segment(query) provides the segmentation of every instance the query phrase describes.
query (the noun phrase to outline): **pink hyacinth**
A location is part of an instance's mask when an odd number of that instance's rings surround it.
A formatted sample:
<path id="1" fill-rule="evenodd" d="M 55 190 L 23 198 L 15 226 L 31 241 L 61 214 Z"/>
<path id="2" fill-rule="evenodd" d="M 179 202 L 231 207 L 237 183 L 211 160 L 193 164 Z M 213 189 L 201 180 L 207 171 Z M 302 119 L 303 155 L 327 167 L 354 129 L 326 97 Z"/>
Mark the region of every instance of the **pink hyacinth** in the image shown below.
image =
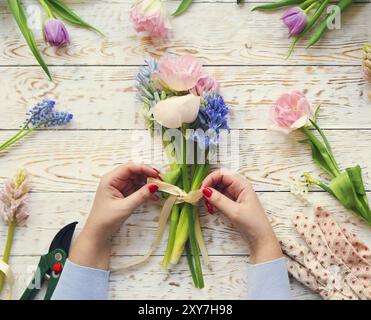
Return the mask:
<path id="1" fill-rule="evenodd" d="M 292 131 L 305 126 L 313 115 L 313 110 L 310 104 L 303 93 L 300 91 L 296 90 L 289 93 L 284 94 L 277 100 L 272 112 L 272 117 L 275 123 L 274 127 L 271 129 L 276 129 L 285 133 L 289 133 Z"/>
<path id="2" fill-rule="evenodd" d="M 184 55 L 186 56 L 172 57 L 167 56 L 159 60 L 159 71 L 154 75 L 157 79 L 161 81 L 170 88 L 176 91 L 187 91 L 193 88 L 198 84 L 199 80 L 205 76 L 202 66 L 202 63 L 196 58 L 190 55 Z"/>
<path id="3" fill-rule="evenodd" d="M 5 222 L 8 223 L 14 222 L 18 223 L 28 218 L 29 214 L 26 204 L 28 197 L 28 193 L 30 189 L 27 173 L 23 170 L 20 170 L 14 178 L 10 180 L 5 184 L 4 189 L 0 191 L 0 202 L 4 203 L 3 209 L 0 214 Z"/>
<path id="4" fill-rule="evenodd" d="M 306 14 L 301 8 L 297 7 L 293 7 L 286 11 L 281 18 L 284 24 L 288 27 L 290 36 L 295 36 L 301 32 L 305 27 L 307 23 L 307 16 Z"/>
<path id="5" fill-rule="evenodd" d="M 166 36 L 168 31 L 170 28 L 170 23 L 168 14 L 166 8 L 163 4 L 161 0 L 138 0 L 133 6 L 130 13 L 130 17 L 134 24 L 134 26 L 137 32 L 147 32 L 151 37 L 158 38 L 162 38 Z"/>
<path id="6" fill-rule="evenodd" d="M 208 75 L 205 75 L 199 79 L 196 85 L 191 91 L 194 95 L 202 96 L 203 94 L 207 94 L 211 92 L 218 92 L 219 90 L 219 83 L 213 78 Z"/>

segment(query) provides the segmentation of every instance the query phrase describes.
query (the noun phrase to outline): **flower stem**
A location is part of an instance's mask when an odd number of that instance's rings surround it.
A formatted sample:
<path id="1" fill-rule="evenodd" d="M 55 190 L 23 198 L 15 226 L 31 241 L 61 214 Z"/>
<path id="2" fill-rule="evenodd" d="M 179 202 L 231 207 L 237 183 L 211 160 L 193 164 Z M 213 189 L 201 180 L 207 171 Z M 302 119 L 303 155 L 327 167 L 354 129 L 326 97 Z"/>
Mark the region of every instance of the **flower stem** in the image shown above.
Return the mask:
<path id="1" fill-rule="evenodd" d="M 309 12 L 319 4 L 316 2 L 314 3 L 313 3 L 307 7 L 304 11 L 306 14 Z"/>
<path id="2" fill-rule="evenodd" d="M 164 270 L 167 270 L 167 268 L 174 246 L 176 231 L 179 219 L 179 205 L 174 205 L 172 209 L 170 221 L 169 233 L 167 247 L 165 253 L 165 255 L 162 262 L 162 266 Z"/>
<path id="3" fill-rule="evenodd" d="M 7 240 L 3 258 L 3 261 L 8 264 L 9 262 L 10 253 L 14 236 L 15 229 L 16 225 L 16 221 L 13 221 L 9 223 L 8 228 Z M 4 274 L 0 272 L 0 294 L 2 290 L 4 283 Z"/>
<path id="4" fill-rule="evenodd" d="M 309 184 L 313 184 L 317 185 L 330 194 L 336 197 L 332 189 L 322 182 L 314 178 L 308 173 L 304 173 L 303 175 L 306 180 Z"/>
<path id="5" fill-rule="evenodd" d="M 17 134 L 6 142 L 0 146 L 0 151 L 2 151 L 8 147 L 12 145 L 23 138 L 24 137 L 36 129 L 38 127 L 34 127 L 34 128 L 29 129 L 25 131 L 22 129 L 20 133 Z"/>
<path id="6" fill-rule="evenodd" d="M 300 8 L 304 10 L 305 9 L 313 3 L 318 1 L 316 0 L 307 0 L 303 2 L 300 6 Z"/>
<path id="7" fill-rule="evenodd" d="M 45 1 L 46 0 L 39 0 L 40 3 L 45 10 L 48 16 L 48 18 L 52 19 L 56 17 L 54 15 Z"/>

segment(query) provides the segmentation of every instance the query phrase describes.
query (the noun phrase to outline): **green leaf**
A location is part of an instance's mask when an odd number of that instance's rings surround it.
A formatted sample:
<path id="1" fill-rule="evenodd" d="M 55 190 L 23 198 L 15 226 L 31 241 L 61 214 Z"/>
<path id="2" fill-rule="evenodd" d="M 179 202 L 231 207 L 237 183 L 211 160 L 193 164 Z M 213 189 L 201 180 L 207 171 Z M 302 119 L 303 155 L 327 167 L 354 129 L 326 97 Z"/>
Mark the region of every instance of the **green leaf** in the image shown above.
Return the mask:
<path id="1" fill-rule="evenodd" d="M 358 194 L 362 195 L 366 195 L 366 193 L 362 177 L 361 167 L 358 165 L 357 166 L 348 168 L 346 170 L 350 179 L 352 182 L 355 189 Z"/>
<path id="2" fill-rule="evenodd" d="M 313 161 L 327 173 L 332 177 L 333 175 L 331 168 L 328 165 L 326 161 L 323 157 L 322 154 L 315 144 L 310 140 L 308 138 L 308 141 L 311 147 Z"/>
<path id="3" fill-rule="evenodd" d="M 327 138 L 323 132 L 319 127 L 316 122 L 315 122 L 310 119 L 309 120 L 314 128 L 316 129 L 321 136 L 325 144 L 327 151 L 328 155 L 329 155 L 332 162 L 336 170 L 339 172 L 339 168 L 332 151 L 332 149 Z"/>
<path id="4" fill-rule="evenodd" d="M 345 208 L 354 210 L 357 213 L 367 221 L 371 224 L 371 211 L 368 204 L 368 201 L 365 195 L 358 194 L 356 191 L 359 186 L 357 187 L 354 185 L 352 179 L 355 179 L 357 184 L 359 183 L 359 176 L 360 172 L 356 173 L 358 170 L 354 168 L 350 170 L 352 171 L 351 176 L 349 175 L 348 171 L 343 172 L 341 175 L 335 178 L 331 181 L 329 185 L 333 192 L 336 198 L 342 203 Z"/>
<path id="5" fill-rule="evenodd" d="M 351 181 L 347 172 L 345 171 L 339 176 L 335 178 L 331 181 L 329 185 L 330 187 L 333 191 L 337 199 L 342 203 L 344 207 L 350 209 L 355 207 L 355 203 L 356 193 L 353 185 Z"/>
<path id="6" fill-rule="evenodd" d="M 285 6 L 289 6 L 301 3 L 305 0 L 282 0 L 280 1 L 257 6 L 252 9 L 252 11 L 259 10 L 270 10 L 280 8 Z"/>
<path id="7" fill-rule="evenodd" d="M 76 25 L 90 29 L 91 29 L 103 35 L 103 33 L 99 30 L 87 22 L 85 21 L 76 14 L 67 6 L 61 1 L 59 0 L 45 0 L 53 13 L 58 16 L 65 21 L 74 25 Z"/>
<path id="8" fill-rule="evenodd" d="M 36 45 L 33 33 L 29 28 L 27 23 L 27 19 L 22 6 L 20 0 L 8 0 L 9 7 L 18 25 L 20 30 L 24 37 L 28 45 L 34 56 L 42 68 L 48 76 L 51 81 L 52 78 L 47 65 L 44 60 L 41 54 Z"/>
<path id="9" fill-rule="evenodd" d="M 173 16 L 178 16 L 185 12 L 191 5 L 192 4 L 192 0 L 182 0 L 181 4 L 179 6 L 176 11 L 171 15 Z"/>

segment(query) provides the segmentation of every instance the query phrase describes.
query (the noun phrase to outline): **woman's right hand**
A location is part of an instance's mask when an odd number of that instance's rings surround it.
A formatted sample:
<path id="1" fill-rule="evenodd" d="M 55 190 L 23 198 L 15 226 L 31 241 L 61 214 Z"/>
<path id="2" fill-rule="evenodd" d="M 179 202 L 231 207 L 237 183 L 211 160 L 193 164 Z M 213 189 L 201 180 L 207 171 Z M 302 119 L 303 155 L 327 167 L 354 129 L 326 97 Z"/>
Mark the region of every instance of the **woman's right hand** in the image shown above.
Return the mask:
<path id="1" fill-rule="evenodd" d="M 233 225 L 235 225 L 243 237 L 248 243 L 250 250 L 250 263 L 260 263 L 270 261 L 282 257 L 282 251 L 264 210 L 256 194 L 251 185 L 246 179 L 239 175 L 220 169 L 208 175 L 204 180 L 201 187 L 205 198 L 205 204 L 209 212 L 213 214 L 215 210 L 214 207 L 218 208 L 223 214 L 229 218 Z"/>

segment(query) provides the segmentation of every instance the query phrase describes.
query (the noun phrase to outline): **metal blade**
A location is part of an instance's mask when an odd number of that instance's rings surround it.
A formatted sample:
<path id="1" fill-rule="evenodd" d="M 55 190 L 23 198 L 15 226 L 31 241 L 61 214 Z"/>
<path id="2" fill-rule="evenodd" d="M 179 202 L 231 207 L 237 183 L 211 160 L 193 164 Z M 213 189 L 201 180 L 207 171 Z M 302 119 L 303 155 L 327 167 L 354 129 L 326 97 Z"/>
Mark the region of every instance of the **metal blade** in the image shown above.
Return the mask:
<path id="1" fill-rule="evenodd" d="M 68 255 L 70 247 L 74 231 L 78 222 L 74 222 L 67 225 L 60 230 L 53 239 L 49 248 L 49 252 L 53 251 L 56 249 L 63 249 Z"/>

